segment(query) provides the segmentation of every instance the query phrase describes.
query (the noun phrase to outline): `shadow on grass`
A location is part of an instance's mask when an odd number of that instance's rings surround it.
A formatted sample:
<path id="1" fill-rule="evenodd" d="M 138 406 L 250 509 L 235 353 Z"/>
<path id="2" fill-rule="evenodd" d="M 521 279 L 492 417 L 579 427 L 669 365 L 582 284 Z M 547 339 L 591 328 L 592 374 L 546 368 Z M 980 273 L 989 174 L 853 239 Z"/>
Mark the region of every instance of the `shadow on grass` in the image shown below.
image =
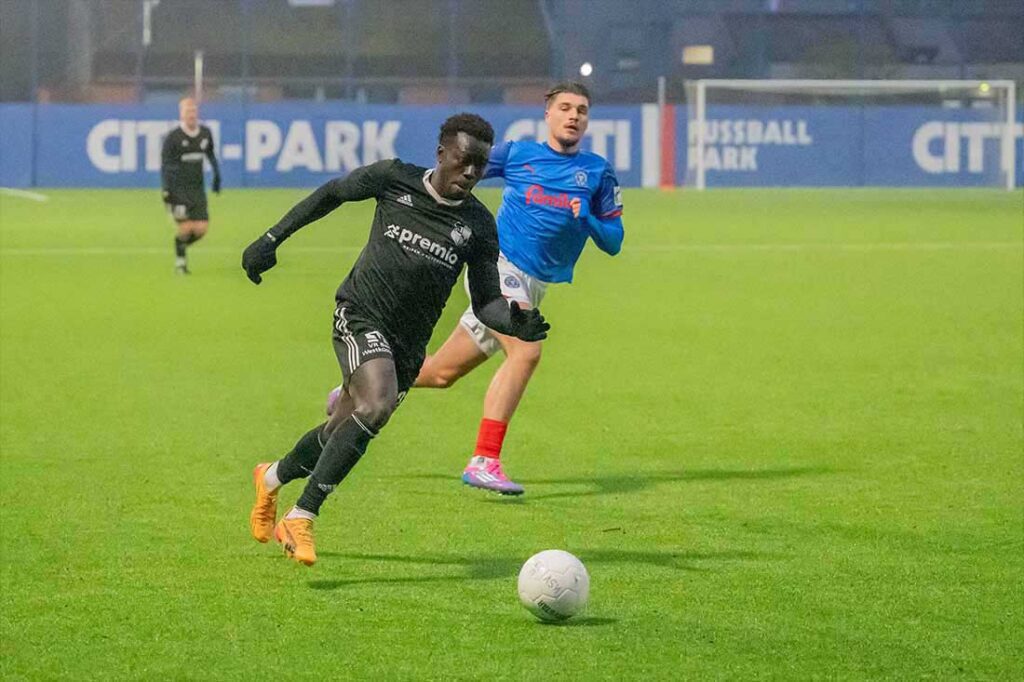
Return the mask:
<path id="1" fill-rule="evenodd" d="M 540 620 L 535 621 L 534 625 L 542 627 L 568 628 L 577 627 L 596 627 L 610 625 L 617 623 L 619 619 L 582 616 L 565 621 L 557 622 L 540 621 Z"/>
<path id="2" fill-rule="evenodd" d="M 768 481 L 798 477 L 834 473 L 835 469 L 824 467 L 783 467 L 763 469 L 719 469 L 685 470 L 670 472 L 655 472 L 585 477 L 567 477 L 519 480 L 528 488 L 527 494 L 520 497 L 512 497 L 490 494 L 485 500 L 505 504 L 526 504 L 531 501 L 561 498 L 572 498 L 633 493 L 647 490 L 666 483 L 705 481 Z M 585 490 L 558 490 L 550 492 L 532 492 L 529 486 L 586 486 Z M 402 477 L 407 478 L 445 480 L 459 480 L 450 475 L 438 474 L 421 474 Z"/>
<path id="3" fill-rule="evenodd" d="M 456 582 L 482 580 L 511 579 L 516 577 L 525 557 L 485 556 L 465 556 L 450 554 L 403 555 L 329 552 L 319 552 L 319 557 L 349 560 L 364 564 L 377 563 L 417 566 L 433 571 L 435 567 L 442 566 L 454 569 L 452 573 L 444 575 L 367 576 L 360 570 L 361 575 L 350 578 L 322 580 L 312 580 L 308 584 L 311 589 L 330 590 L 365 584 L 410 584 Z M 703 571 L 709 569 L 708 564 L 732 561 L 757 560 L 778 558 L 769 554 L 741 551 L 700 552 L 686 551 L 673 551 L 653 552 L 606 549 L 582 550 L 575 551 L 584 563 L 591 567 L 606 564 L 639 565 L 655 566 L 680 571 Z"/>

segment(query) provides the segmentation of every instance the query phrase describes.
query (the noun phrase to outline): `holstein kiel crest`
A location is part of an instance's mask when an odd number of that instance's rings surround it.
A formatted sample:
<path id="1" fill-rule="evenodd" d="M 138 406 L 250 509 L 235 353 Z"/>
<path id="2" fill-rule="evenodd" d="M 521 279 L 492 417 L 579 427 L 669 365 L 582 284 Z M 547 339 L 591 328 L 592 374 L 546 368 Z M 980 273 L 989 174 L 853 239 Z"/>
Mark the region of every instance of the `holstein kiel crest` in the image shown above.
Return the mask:
<path id="1" fill-rule="evenodd" d="M 457 221 L 454 224 L 451 234 L 451 238 L 456 246 L 460 246 L 468 241 L 472 234 L 470 228 L 461 222 Z"/>
<path id="2" fill-rule="evenodd" d="M 575 182 L 578 187 L 585 188 L 587 187 L 588 176 L 586 171 L 582 169 L 578 169 L 575 171 L 574 178 Z"/>

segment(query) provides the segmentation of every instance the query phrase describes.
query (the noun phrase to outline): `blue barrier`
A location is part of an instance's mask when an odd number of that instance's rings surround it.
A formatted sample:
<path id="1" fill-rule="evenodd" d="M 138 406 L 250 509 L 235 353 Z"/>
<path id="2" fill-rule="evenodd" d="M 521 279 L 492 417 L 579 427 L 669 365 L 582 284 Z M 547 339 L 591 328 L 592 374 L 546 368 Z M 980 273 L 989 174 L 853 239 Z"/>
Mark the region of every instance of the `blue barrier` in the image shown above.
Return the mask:
<path id="1" fill-rule="evenodd" d="M 8 104 L 0 106 L 0 164 L 0 186 L 19 188 L 32 186 L 34 165 L 33 152 L 33 106 L 29 104 Z"/>
<path id="2" fill-rule="evenodd" d="M 941 187 L 1004 186 L 1000 144 L 1003 121 L 996 109 L 959 109 L 913 106 L 747 106 L 718 105 L 707 107 L 705 135 L 706 182 L 709 187 L 760 186 L 931 186 Z M 695 131 L 689 131 L 685 123 L 680 124 L 690 148 L 677 150 L 686 158 L 695 153 Z M 1018 185 L 1024 180 L 1022 165 L 1024 149 L 1019 129 L 1016 138 Z"/>
<path id="3" fill-rule="evenodd" d="M 226 186 L 314 186 L 365 164 L 396 156 L 413 163 L 432 166 L 441 122 L 454 112 L 448 107 L 355 106 L 324 103 L 242 105 L 203 105 L 204 122 L 213 129 Z M 167 118 L 167 107 L 150 105 L 122 106 L 47 105 L 39 107 L 36 182 L 41 186 L 94 187 L 158 187 L 161 139 L 176 122 Z M 603 107 L 600 118 L 592 120 L 584 147 L 602 154 L 614 164 L 622 184 L 640 185 L 640 170 L 637 160 L 641 142 L 640 107 Z M 491 122 L 499 139 L 535 139 L 546 134 L 540 107 L 490 107 L 472 107 Z"/>
<path id="4" fill-rule="evenodd" d="M 708 186 L 999 186 L 998 126 L 992 110 L 931 107 L 773 106 L 709 106 L 706 157 Z M 288 103 L 242 104 L 204 104 L 203 119 L 214 131 L 226 187 L 314 186 L 374 160 L 397 156 L 414 163 L 432 166 L 439 125 L 454 110 L 446 106 L 409 107 L 331 103 Z M 160 146 L 176 112 L 163 105 L 50 105 L 0 104 L 0 185 L 11 187 L 159 187 Z M 653 105 L 599 107 L 591 121 L 584 147 L 608 157 L 624 186 L 657 186 L 661 138 Z M 498 139 L 543 139 L 546 132 L 541 107 L 468 106 L 493 123 Z M 684 179 L 690 152 L 684 114 L 676 124 L 676 178 Z M 1017 131 L 1018 184 L 1024 184 L 1024 141 Z"/>

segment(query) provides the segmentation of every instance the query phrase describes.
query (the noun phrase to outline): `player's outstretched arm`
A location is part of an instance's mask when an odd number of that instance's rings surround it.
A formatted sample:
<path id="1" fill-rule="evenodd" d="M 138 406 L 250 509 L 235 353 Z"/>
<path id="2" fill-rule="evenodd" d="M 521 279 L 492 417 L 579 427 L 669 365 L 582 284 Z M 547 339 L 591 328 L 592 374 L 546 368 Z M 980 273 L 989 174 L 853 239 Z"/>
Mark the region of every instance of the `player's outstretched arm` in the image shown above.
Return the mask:
<path id="1" fill-rule="evenodd" d="M 517 302 L 506 300 L 501 294 L 496 264 L 492 262 L 470 263 L 468 273 L 470 294 L 474 313 L 480 321 L 489 328 L 500 333 L 531 342 L 544 340 L 550 327 L 538 309 L 521 309 Z"/>
<path id="2" fill-rule="evenodd" d="M 261 274 L 276 265 L 276 250 L 279 245 L 302 227 L 323 217 L 337 208 L 343 203 L 367 199 L 378 195 L 386 184 L 393 159 L 357 169 L 343 179 L 335 179 L 327 182 L 297 204 L 273 227 L 247 247 L 243 253 L 242 266 L 250 280 L 257 285 L 262 281 Z"/>

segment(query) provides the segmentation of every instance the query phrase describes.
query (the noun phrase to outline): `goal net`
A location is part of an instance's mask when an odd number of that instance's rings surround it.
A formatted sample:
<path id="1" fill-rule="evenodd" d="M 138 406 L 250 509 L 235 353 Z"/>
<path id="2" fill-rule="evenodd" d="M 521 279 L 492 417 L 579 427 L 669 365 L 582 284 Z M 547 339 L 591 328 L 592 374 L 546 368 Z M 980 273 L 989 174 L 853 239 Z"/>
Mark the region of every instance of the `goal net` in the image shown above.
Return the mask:
<path id="1" fill-rule="evenodd" d="M 687 83 L 687 159 L 684 185 L 694 188 L 780 186 L 998 187 L 1013 190 L 1017 179 L 1017 117 L 1014 81 L 838 80 L 700 80 Z"/>

